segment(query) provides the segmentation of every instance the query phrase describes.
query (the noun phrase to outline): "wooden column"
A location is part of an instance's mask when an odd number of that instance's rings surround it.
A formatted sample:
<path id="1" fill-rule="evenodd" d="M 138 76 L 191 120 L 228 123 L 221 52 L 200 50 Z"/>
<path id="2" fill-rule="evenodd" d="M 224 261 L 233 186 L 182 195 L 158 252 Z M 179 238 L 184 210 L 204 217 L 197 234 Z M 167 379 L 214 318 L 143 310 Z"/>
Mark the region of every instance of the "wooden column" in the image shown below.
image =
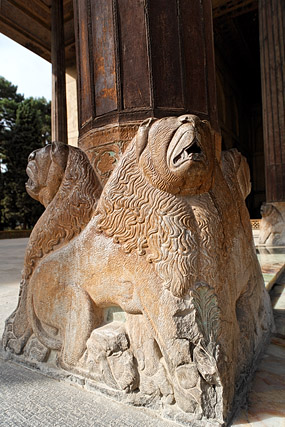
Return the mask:
<path id="1" fill-rule="evenodd" d="M 52 0 L 51 15 L 51 49 L 52 71 L 52 117 L 51 121 L 52 133 L 52 141 L 59 141 L 67 143 L 67 120 L 66 97 L 65 66 L 64 37 L 63 5 L 62 0 Z"/>
<path id="2" fill-rule="evenodd" d="M 87 152 L 102 182 L 106 180 L 116 160 L 136 131 L 140 122 L 149 117 L 161 117 L 191 113 L 210 121 L 213 128 L 218 132 L 218 124 L 216 103 L 211 0 L 124 0 L 73 0 L 77 57 L 79 132 L 79 146 Z"/>
<path id="3" fill-rule="evenodd" d="M 260 42 L 260 53 L 262 88 L 263 123 L 265 162 L 266 190 L 266 202 L 285 202 L 285 129 L 284 125 L 285 115 L 285 110 L 284 106 L 285 98 L 285 80 L 284 73 L 285 69 L 284 52 L 284 46 L 285 4 L 284 0 L 259 0 L 259 20 Z"/>

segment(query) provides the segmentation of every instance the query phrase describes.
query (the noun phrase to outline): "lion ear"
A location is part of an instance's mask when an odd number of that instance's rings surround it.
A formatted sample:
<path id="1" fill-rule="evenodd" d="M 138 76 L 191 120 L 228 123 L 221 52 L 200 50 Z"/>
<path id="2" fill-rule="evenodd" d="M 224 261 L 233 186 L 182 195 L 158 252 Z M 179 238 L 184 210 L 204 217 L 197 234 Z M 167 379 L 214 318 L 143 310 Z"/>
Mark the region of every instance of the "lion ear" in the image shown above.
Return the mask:
<path id="1" fill-rule="evenodd" d="M 60 149 L 60 147 L 64 144 L 62 143 L 57 141 L 53 141 L 52 143 L 51 141 L 51 156 L 52 158 L 56 157 Z"/>
<path id="2" fill-rule="evenodd" d="M 51 143 L 51 159 L 57 164 L 64 170 L 66 166 L 68 154 L 68 145 L 61 142 L 55 141 Z M 65 153 L 65 155 L 62 154 Z"/>
<path id="3" fill-rule="evenodd" d="M 152 123 L 158 119 L 152 118 L 148 118 L 142 122 L 137 132 L 136 139 L 136 157 L 138 162 L 140 156 L 147 144 L 148 138 L 148 134 Z"/>
<path id="4" fill-rule="evenodd" d="M 51 152 L 52 154 L 56 154 L 56 153 L 62 145 L 65 145 L 61 142 L 57 141 L 53 141 L 52 143 L 51 141 Z"/>
<path id="5" fill-rule="evenodd" d="M 58 142 L 54 141 L 50 143 L 51 147 L 51 154 L 54 154 L 58 147 L 57 148 L 57 143 Z"/>
<path id="6" fill-rule="evenodd" d="M 211 130 L 211 126 L 209 121 L 207 120 L 201 120 L 202 125 L 203 125 L 209 129 L 210 130 Z"/>

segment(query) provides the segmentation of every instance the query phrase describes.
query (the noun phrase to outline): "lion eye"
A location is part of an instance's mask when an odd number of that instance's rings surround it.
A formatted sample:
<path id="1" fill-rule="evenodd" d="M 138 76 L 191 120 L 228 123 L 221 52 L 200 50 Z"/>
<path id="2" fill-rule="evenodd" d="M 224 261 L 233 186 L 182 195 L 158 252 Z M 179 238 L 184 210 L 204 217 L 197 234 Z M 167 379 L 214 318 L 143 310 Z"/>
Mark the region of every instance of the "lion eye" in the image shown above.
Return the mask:
<path id="1" fill-rule="evenodd" d="M 187 116 L 183 116 L 179 118 L 179 119 L 181 123 L 185 123 L 190 121 L 190 117 L 186 115 Z"/>
<path id="2" fill-rule="evenodd" d="M 31 154 L 30 152 L 30 155 L 28 157 L 28 161 L 31 161 L 35 159 L 36 153 L 34 150 Z"/>

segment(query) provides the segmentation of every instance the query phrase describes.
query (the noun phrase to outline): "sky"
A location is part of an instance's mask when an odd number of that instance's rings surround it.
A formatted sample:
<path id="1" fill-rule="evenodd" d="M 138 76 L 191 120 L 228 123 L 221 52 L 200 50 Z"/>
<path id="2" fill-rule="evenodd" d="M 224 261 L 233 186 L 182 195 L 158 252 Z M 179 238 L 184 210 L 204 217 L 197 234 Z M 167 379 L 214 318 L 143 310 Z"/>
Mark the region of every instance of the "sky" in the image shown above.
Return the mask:
<path id="1" fill-rule="evenodd" d="M 0 33 L 0 75 L 10 81 L 13 85 L 18 86 L 18 93 L 24 94 L 25 98 L 32 97 L 36 98 L 40 97 L 44 97 L 48 100 L 51 100 L 51 64 L 37 55 Z"/>

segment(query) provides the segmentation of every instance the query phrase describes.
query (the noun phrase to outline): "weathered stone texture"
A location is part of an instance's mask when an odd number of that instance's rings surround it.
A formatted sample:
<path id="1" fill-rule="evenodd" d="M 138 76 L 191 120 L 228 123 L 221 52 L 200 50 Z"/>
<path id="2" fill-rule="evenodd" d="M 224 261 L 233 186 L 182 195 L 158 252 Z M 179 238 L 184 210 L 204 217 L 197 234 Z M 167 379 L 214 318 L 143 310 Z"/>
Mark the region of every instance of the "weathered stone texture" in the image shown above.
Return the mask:
<path id="1" fill-rule="evenodd" d="M 6 352 L 13 351 L 26 360 L 30 358 L 49 363 L 57 356 L 57 364 L 62 368 L 95 381 L 102 389 L 113 390 L 113 394 L 134 404 L 158 407 L 182 422 L 203 425 L 213 421 L 214 425 L 224 424 L 232 410 L 235 392 L 243 389 L 270 334 L 272 319 L 270 304 L 254 249 L 249 217 L 244 200 L 250 190 L 249 172 L 246 160 L 235 150 L 222 152 L 221 168 L 214 155 L 214 135 L 208 124 L 194 115 L 157 119 L 149 119 L 142 123 L 136 135 L 114 169 L 101 194 L 96 176 L 91 174 L 92 186 L 86 177 L 85 197 L 93 203 L 81 227 L 76 229 L 77 221 L 69 223 L 63 238 L 53 243 L 53 235 L 48 238 L 50 250 L 40 252 L 25 276 L 25 267 L 18 307 L 7 321 L 3 341 Z M 46 220 L 50 219 L 49 208 L 56 205 L 54 212 L 64 215 L 68 210 L 66 206 L 54 202 L 65 187 L 65 177 L 71 170 L 66 166 L 58 191 L 47 205 Z M 60 157 L 53 156 L 52 152 L 64 152 L 61 146 L 42 149 L 50 152 L 50 170 L 61 162 Z M 36 165 L 47 152 L 39 150 L 31 159 Z M 125 319 L 113 321 L 118 307 L 125 312 Z M 35 231 L 32 237 L 33 248 L 42 246 Z M 30 174 L 29 188 L 42 177 Z M 78 204 L 71 207 L 80 212 L 84 205 L 79 195 Z M 54 217 L 54 230 L 60 222 L 60 215 Z M 25 266 L 30 258 L 28 246 Z M 59 228 L 64 229 L 64 221 Z"/>
<path id="2" fill-rule="evenodd" d="M 261 208 L 262 218 L 260 223 L 260 227 L 259 244 L 264 244 L 268 246 L 285 246 L 285 202 L 272 202 L 270 203 L 264 203 Z"/>

